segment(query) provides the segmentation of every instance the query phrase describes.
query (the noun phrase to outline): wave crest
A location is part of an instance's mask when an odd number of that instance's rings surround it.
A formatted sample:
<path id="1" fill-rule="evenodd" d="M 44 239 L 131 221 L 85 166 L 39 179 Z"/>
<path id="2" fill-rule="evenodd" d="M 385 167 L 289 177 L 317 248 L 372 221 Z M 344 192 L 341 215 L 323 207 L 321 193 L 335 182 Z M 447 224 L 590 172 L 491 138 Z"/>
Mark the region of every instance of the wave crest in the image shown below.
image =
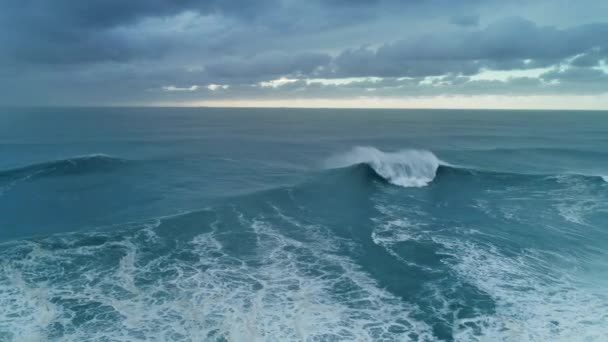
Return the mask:
<path id="1" fill-rule="evenodd" d="M 34 176 L 53 175 L 60 175 L 79 174 L 91 172 L 101 171 L 126 163 L 124 159 L 117 158 L 102 154 L 93 154 L 63 159 L 33 164 L 15 169 L 0 171 L 0 178 L 7 177 L 16 177 L 20 178 L 25 177 L 30 178 Z"/>
<path id="2" fill-rule="evenodd" d="M 445 164 L 431 152 L 426 150 L 414 150 L 410 149 L 393 152 L 384 152 L 374 147 L 365 147 L 359 146 L 344 154 L 333 156 L 326 161 L 326 166 L 330 168 L 335 168 L 346 167 L 359 164 L 367 164 L 380 176 L 392 184 L 404 187 L 422 187 L 434 180 L 438 167 Z"/>

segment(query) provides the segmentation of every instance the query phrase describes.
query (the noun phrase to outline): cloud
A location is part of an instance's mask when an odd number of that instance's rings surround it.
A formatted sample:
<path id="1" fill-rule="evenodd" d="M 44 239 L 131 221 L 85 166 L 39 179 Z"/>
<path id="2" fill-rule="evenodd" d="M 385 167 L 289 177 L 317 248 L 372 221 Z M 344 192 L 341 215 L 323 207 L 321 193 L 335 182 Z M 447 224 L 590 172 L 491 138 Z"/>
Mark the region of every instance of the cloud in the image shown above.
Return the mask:
<path id="1" fill-rule="evenodd" d="M 590 67 L 597 66 L 604 60 L 608 59 L 608 47 L 604 47 L 603 49 L 596 48 L 582 54 L 573 59 L 571 63 L 573 66 L 582 67 Z"/>
<path id="2" fill-rule="evenodd" d="M 386 23 L 412 19 L 423 13 L 452 13 L 471 7 L 471 0 L 455 4 L 443 0 L 417 1 L 380 0 L 376 1 L 313 0 L 309 1 L 283 0 L 178 0 L 90 0 L 85 2 L 68 0 L 5 0 L 0 7 L 0 28 L 6 33 L 0 37 L 3 53 L 0 58 L 13 65 L 44 64 L 50 65 L 84 63 L 127 62 L 158 58 L 178 53 L 193 58 L 191 54 L 202 54 L 204 58 L 219 56 L 218 52 L 223 52 L 222 56 L 240 57 L 275 50 L 292 53 L 324 46 L 330 48 L 346 42 L 386 35 Z M 180 31 L 167 28 L 163 21 L 172 22 L 185 13 L 193 13 L 199 22 Z M 146 23 L 151 21 L 166 31 L 160 32 Z M 208 25 L 216 25 L 219 30 L 209 32 Z M 356 35 L 345 36 L 351 30 L 357 31 Z"/>
<path id="3" fill-rule="evenodd" d="M 166 0 L 94 0 L 82 1 L 60 0 L 53 1 L 37 0 L 7 0 L 2 3 L 0 14 L 0 28 L 9 33 L 0 38 L 0 42 L 5 50 L 4 57 L 16 61 L 40 64 L 62 64 L 85 63 L 105 61 L 126 61 L 143 58 L 162 56 L 166 50 L 166 42 L 122 35 L 119 29 L 135 25 L 147 18 L 168 18 L 188 11 L 204 15 L 214 15 L 232 19 L 226 20 L 249 21 L 253 20 L 270 8 L 279 5 L 280 0 L 260 0 L 255 2 L 240 0 L 207 0 L 203 1 L 189 0 L 174 1 Z"/>
<path id="4" fill-rule="evenodd" d="M 329 55 L 321 53 L 304 53 L 295 54 L 281 53 L 264 53 L 248 57 L 231 57 L 215 62 L 211 62 L 205 65 L 203 75 L 215 81 L 222 82 L 247 83 L 254 83 L 264 80 L 272 80 L 277 78 L 286 77 L 310 76 L 315 74 L 321 68 L 327 65 L 331 59 Z"/>
<path id="5" fill-rule="evenodd" d="M 277 80 L 263 81 L 258 83 L 260 87 L 266 88 L 270 87 L 271 88 L 276 88 L 281 87 L 288 84 L 298 82 L 298 80 L 296 79 L 290 79 L 282 77 L 283 78 L 275 79 Z"/>
<path id="6" fill-rule="evenodd" d="M 454 31 L 447 33 L 426 35 L 385 44 L 376 49 L 365 47 L 343 51 L 335 60 L 335 74 L 341 77 L 352 76 L 432 76 L 453 73 L 467 75 L 475 74 L 484 68 L 489 69 L 507 70 L 545 67 L 557 63 L 566 58 L 598 48 L 608 48 L 608 23 L 583 25 L 567 29 L 539 26 L 528 20 L 515 17 L 500 20 L 482 29 L 470 31 Z"/>
<path id="7" fill-rule="evenodd" d="M 170 86 L 163 86 L 162 89 L 164 91 L 172 92 L 179 91 L 188 91 L 190 92 L 198 90 L 200 87 L 197 85 L 193 85 L 189 87 L 177 87 L 172 85 Z"/>
<path id="8" fill-rule="evenodd" d="M 401 96 L 486 93 L 525 94 L 566 92 L 571 93 L 600 93 L 606 84 L 600 68 L 608 62 L 608 24 L 600 14 L 596 22 L 589 19 L 604 6 L 600 0 L 591 0 L 563 7 L 564 1 L 540 0 L 533 5 L 526 1 L 470 0 L 461 1 L 435 0 L 314 0 L 308 1 L 286 0 L 179 0 L 97 0 L 83 1 L 7 0 L 0 5 L 0 48 L 0 104 L 12 103 L 93 104 L 179 100 L 190 101 L 201 98 L 316 97 Z M 514 76 L 498 80 L 481 80 L 474 77 L 489 70 L 500 71 Z M 518 74 L 527 70 L 536 70 L 536 75 Z"/>
<path id="9" fill-rule="evenodd" d="M 212 91 L 223 90 L 225 90 L 229 88 L 231 86 L 227 85 L 211 84 L 208 84 L 206 88 Z"/>
<path id="10" fill-rule="evenodd" d="M 479 25 L 480 18 L 479 15 L 464 15 L 460 16 L 452 16 L 450 19 L 450 23 L 458 26 L 467 27 L 474 27 Z"/>
<path id="11" fill-rule="evenodd" d="M 601 69 L 573 66 L 563 70 L 552 70 L 541 75 L 540 78 L 549 82 L 554 82 L 565 85 L 572 84 L 576 84 L 580 90 L 596 86 L 607 87 L 602 90 L 608 92 L 608 73 L 607 73 Z"/>

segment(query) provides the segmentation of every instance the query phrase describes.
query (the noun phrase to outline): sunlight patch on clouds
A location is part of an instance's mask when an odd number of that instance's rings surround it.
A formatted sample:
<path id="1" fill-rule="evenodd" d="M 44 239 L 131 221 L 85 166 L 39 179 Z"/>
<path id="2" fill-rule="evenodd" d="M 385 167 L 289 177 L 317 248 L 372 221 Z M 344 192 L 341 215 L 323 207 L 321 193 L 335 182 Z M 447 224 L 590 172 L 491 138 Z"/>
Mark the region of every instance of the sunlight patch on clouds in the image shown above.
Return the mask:
<path id="1" fill-rule="evenodd" d="M 171 85 L 169 86 L 163 86 L 162 89 L 164 91 L 171 92 L 190 91 L 190 92 L 198 90 L 200 87 L 197 85 L 193 85 L 189 87 L 179 87 Z"/>
<path id="2" fill-rule="evenodd" d="M 291 79 L 283 77 L 281 77 L 281 78 L 273 80 L 259 82 L 258 85 L 263 88 L 277 88 L 283 86 L 287 84 L 293 83 L 298 81 L 298 79 Z"/>
<path id="3" fill-rule="evenodd" d="M 441 75 L 443 76 L 428 76 L 424 78 L 424 79 L 420 81 L 419 85 L 424 86 L 439 86 L 448 85 L 451 83 L 445 79 L 446 75 Z"/>
<path id="4" fill-rule="evenodd" d="M 532 109 L 553 109 L 557 110 L 574 109 L 580 109 L 593 110 L 604 109 L 608 107 L 608 94 L 600 95 L 580 95 L 514 96 L 492 95 L 456 96 L 431 96 L 404 98 L 388 98 L 371 96 L 343 99 L 300 99 L 254 100 L 214 100 L 191 102 L 160 103 L 156 105 L 173 106 L 201 106 L 224 107 L 275 107 L 298 108 L 382 108 L 405 109 L 417 108 L 438 109 Z"/>
<path id="5" fill-rule="evenodd" d="M 300 81 L 304 81 L 308 85 L 313 85 L 336 86 L 343 86 L 361 82 L 380 82 L 384 79 L 380 77 L 360 77 L 338 78 L 310 78 L 302 79 L 281 77 L 281 78 L 273 80 L 268 81 L 264 81 L 257 83 L 260 87 L 267 88 L 277 88 L 293 83 Z"/>
<path id="6" fill-rule="evenodd" d="M 163 85 L 162 90 L 168 92 L 192 92 L 205 88 L 211 91 L 225 90 L 230 88 L 230 86 L 229 85 L 219 84 L 209 84 L 208 86 L 202 87 L 198 85 L 193 85 L 189 87 L 179 87 L 172 85 L 168 86 L 164 86 Z"/>
<path id="7" fill-rule="evenodd" d="M 329 85 L 337 85 L 335 86 L 343 85 L 347 85 L 358 82 L 379 82 L 384 79 L 380 77 L 350 77 L 348 78 L 344 78 L 328 79 L 322 78 L 310 79 L 306 79 L 307 85 L 313 84 L 318 83 L 316 84 Z"/>
<path id="8" fill-rule="evenodd" d="M 509 71 L 501 70 L 483 70 L 479 73 L 470 77 L 471 80 L 475 81 L 479 80 L 492 81 L 509 81 L 510 79 L 523 77 L 536 78 L 545 73 L 554 69 L 556 67 L 552 66 L 552 67 L 530 69 L 524 70 L 507 70 Z"/>
<path id="9" fill-rule="evenodd" d="M 208 84 L 210 85 L 207 85 L 207 89 L 214 91 L 224 89 L 228 89 L 229 87 L 229 85 L 212 84 Z"/>

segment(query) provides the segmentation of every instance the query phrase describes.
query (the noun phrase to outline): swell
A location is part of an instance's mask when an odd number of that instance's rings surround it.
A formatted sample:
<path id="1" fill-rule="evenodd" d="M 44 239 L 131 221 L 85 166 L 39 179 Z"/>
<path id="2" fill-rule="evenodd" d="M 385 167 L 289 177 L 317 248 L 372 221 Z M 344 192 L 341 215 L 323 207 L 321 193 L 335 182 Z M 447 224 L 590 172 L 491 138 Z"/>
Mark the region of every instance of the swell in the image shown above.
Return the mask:
<path id="1" fill-rule="evenodd" d="M 542 147 L 522 147 L 514 148 L 496 147 L 498 148 L 478 149 L 472 149 L 466 151 L 477 153 L 485 153 L 506 155 L 517 154 L 529 154 L 550 155 L 571 156 L 580 157 L 582 156 L 590 158 L 604 158 L 608 157 L 608 153 L 597 150 L 587 150 L 572 148 Z"/>
<path id="2" fill-rule="evenodd" d="M 502 177 L 525 178 L 549 178 L 568 177 L 585 179 L 590 180 L 607 180 L 607 176 L 571 172 L 573 173 L 536 173 L 514 172 L 509 172 L 485 169 L 479 168 L 458 166 L 440 165 L 437 171 L 437 176 L 441 176 L 445 174 L 476 175 L 480 177 Z"/>
<path id="3" fill-rule="evenodd" d="M 511 183 L 519 183 L 529 181 L 537 182 L 538 184 L 545 183 L 554 183 L 563 180 L 575 180 L 602 186 L 608 183 L 608 176 L 600 176 L 569 173 L 565 174 L 530 174 L 492 171 L 443 165 L 438 166 L 434 176 L 429 182 L 422 185 L 407 185 L 395 184 L 391 179 L 384 176 L 377 171 L 372 165 L 365 163 L 358 164 L 334 170 L 334 175 L 339 174 L 354 181 L 355 178 L 365 178 L 366 181 L 378 182 L 389 185 L 407 188 L 414 187 L 421 187 L 434 184 L 438 186 L 447 181 L 472 182 L 475 180 L 480 181 L 499 182 L 508 185 Z"/>
<path id="4" fill-rule="evenodd" d="M 590 182 L 601 183 L 608 182 L 608 176 L 574 173 L 564 173 L 546 174 L 505 172 L 453 165 L 443 161 L 430 151 L 422 150 L 402 150 L 395 152 L 384 152 L 373 147 L 357 147 L 349 152 L 329 158 L 325 164 L 329 169 L 348 170 L 342 172 L 352 174 L 355 169 L 365 168 L 364 173 L 373 178 L 382 180 L 393 185 L 404 187 L 423 187 L 436 180 L 441 181 L 449 178 L 464 181 L 471 178 L 475 178 L 479 180 L 515 181 L 534 180 L 553 180 L 563 178 L 569 178 L 578 179 Z"/>
<path id="5" fill-rule="evenodd" d="M 32 178 L 46 176 L 60 176 L 100 172 L 110 170 L 124 164 L 128 161 L 126 160 L 102 154 L 93 154 L 88 155 L 37 163 L 18 168 L 0 171 L 0 179 Z"/>

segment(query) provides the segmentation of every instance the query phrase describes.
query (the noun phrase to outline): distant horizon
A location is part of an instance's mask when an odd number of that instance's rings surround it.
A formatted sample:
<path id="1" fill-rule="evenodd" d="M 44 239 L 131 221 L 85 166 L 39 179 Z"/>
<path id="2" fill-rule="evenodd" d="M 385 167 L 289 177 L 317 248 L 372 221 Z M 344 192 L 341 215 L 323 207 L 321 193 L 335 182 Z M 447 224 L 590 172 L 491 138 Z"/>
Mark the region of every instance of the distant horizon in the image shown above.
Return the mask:
<path id="1" fill-rule="evenodd" d="M 186 109 L 190 108 L 213 109 L 312 109 L 365 110 L 371 109 L 382 110 L 426 110 L 459 111 L 463 110 L 480 111 L 573 111 L 608 112 L 608 108 L 562 107 L 394 107 L 372 106 L 304 106 L 274 105 L 216 105 L 212 104 L 206 105 L 202 104 L 198 105 L 182 104 L 65 104 L 59 105 L 52 104 L 48 105 L 0 105 L 0 108 L 39 109 L 50 108 L 135 108 L 173 108 L 178 109 L 182 108 Z"/>
<path id="2" fill-rule="evenodd" d="M 272 106 L 206 106 L 202 105 L 196 106 L 183 105 L 179 106 L 175 105 L 41 105 L 35 106 L 13 105 L 2 105 L 0 108 L 25 109 L 50 109 L 55 108 L 76 109 L 80 108 L 84 109 L 107 108 L 125 109 L 134 108 L 157 108 L 180 109 L 274 109 L 300 109 L 321 110 L 325 109 L 348 110 L 395 110 L 412 111 L 416 110 L 427 111 L 462 111 L 466 110 L 473 111 L 509 111 L 524 112 L 547 111 L 557 111 L 590 112 L 608 112 L 608 109 L 589 109 L 567 108 L 431 108 L 419 107 L 421 108 L 409 107 L 294 107 Z"/>

